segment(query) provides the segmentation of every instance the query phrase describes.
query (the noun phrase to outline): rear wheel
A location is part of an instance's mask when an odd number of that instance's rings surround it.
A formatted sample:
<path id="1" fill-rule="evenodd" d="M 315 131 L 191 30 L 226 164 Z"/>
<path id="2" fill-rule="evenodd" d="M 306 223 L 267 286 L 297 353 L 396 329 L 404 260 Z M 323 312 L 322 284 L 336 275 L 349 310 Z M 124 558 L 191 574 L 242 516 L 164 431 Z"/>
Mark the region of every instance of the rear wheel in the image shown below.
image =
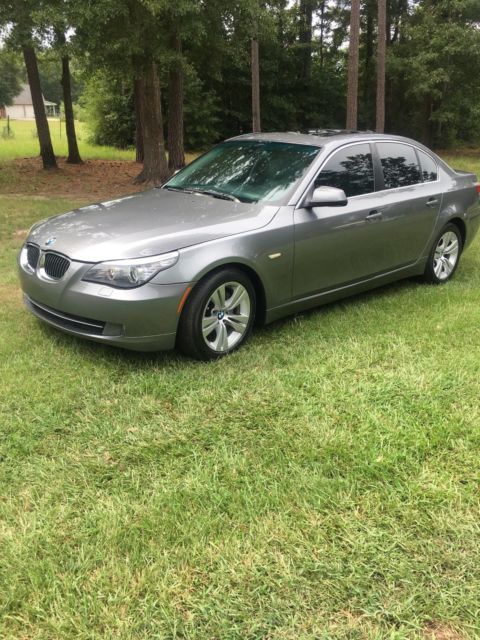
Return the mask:
<path id="1" fill-rule="evenodd" d="M 209 360 L 218 358 L 232 352 L 245 342 L 251 331 L 255 315 L 256 303 L 255 290 L 248 276 L 238 269 L 228 268 L 211 274 L 198 284 L 188 298 L 181 316 L 177 337 L 177 345 L 182 352 L 198 360 Z"/>
<path id="2" fill-rule="evenodd" d="M 437 237 L 433 245 L 428 259 L 423 278 L 426 282 L 434 284 L 440 284 L 448 281 L 457 269 L 463 245 L 461 233 L 455 224 L 449 223 L 444 228 Z"/>

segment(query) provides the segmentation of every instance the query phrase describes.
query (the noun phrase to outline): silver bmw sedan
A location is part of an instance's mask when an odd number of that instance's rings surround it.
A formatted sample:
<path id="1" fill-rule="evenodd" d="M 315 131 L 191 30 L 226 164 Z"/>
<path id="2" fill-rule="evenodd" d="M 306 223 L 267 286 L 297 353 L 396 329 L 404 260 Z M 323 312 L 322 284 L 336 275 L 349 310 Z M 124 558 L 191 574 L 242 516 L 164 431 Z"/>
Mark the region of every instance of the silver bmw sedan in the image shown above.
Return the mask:
<path id="1" fill-rule="evenodd" d="M 422 144 L 402 137 L 365 133 L 320 131 L 313 134 L 284 133 L 243 135 L 221 143 L 176 174 L 160 188 L 84 207 L 34 224 L 19 255 L 19 271 L 26 307 L 43 321 L 66 332 L 88 339 L 136 350 L 164 350 L 176 347 L 193 358 L 208 360 L 228 354 L 244 343 L 255 326 L 402 278 L 420 275 L 427 283 L 444 284 L 455 273 L 462 251 L 470 244 L 480 225 L 479 187 L 475 175 L 453 170 Z"/>

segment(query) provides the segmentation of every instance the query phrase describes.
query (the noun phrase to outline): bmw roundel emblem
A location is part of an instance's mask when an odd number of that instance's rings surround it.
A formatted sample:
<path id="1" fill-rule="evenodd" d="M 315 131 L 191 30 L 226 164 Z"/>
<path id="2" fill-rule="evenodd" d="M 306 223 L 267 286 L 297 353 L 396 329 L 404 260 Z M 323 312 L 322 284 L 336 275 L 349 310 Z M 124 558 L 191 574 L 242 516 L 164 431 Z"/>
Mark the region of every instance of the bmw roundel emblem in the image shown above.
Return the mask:
<path id="1" fill-rule="evenodd" d="M 49 238 L 45 241 L 45 246 L 51 246 L 55 243 L 56 239 L 56 237 L 54 236 Z"/>

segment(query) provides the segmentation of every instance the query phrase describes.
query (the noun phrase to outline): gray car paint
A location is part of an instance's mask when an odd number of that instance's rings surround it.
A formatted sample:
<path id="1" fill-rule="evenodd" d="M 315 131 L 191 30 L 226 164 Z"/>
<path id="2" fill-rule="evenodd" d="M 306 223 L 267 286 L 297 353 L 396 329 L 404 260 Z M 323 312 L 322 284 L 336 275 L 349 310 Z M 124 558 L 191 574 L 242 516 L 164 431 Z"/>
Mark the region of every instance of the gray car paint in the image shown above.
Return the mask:
<path id="1" fill-rule="evenodd" d="M 94 262 L 152 256 L 234 234 L 250 231 L 267 225 L 279 208 L 274 205 L 236 203 L 204 196 L 170 191 L 163 189 L 152 189 L 147 191 L 110 201 L 84 207 L 55 217 L 36 227 L 28 239 L 42 247 L 49 238 L 56 237 L 55 249 L 72 259 L 84 262 Z"/>
<path id="2" fill-rule="evenodd" d="M 319 146 L 321 151 L 301 180 L 277 203 L 245 204 L 158 189 L 79 209 L 43 222 L 32 230 L 27 240 L 46 250 L 46 240 L 55 237 L 54 250 L 72 259 L 70 268 L 59 282 L 46 282 L 20 268 L 20 277 L 28 308 L 38 315 L 30 300 L 62 314 L 69 314 L 108 322 L 103 336 L 96 336 L 70 329 L 50 315 L 47 322 L 68 332 L 103 342 L 143 350 L 167 349 L 174 347 L 180 299 L 202 278 L 213 269 L 229 264 L 241 265 L 254 280 L 260 299 L 261 320 L 266 322 L 398 279 L 423 273 L 432 241 L 449 220 L 454 219 L 465 227 L 467 247 L 480 225 L 480 208 L 472 174 L 456 172 L 421 144 L 401 137 L 376 134 L 343 134 L 327 137 L 288 133 L 272 134 L 249 134 L 239 138 L 281 141 Z M 405 142 L 425 151 L 436 160 L 440 171 L 438 181 L 350 198 L 346 206 L 305 208 L 304 204 L 313 188 L 313 179 L 329 156 L 344 145 L 377 140 Z M 121 290 L 83 281 L 82 277 L 94 262 L 159 254 L 178 249 L 181 257 L 176 265 L 160 273 L 147 284 L 135 289 Z M 380 209 L 383 217 L 375 222 L 365 220 L 368 213 Z M 438 208 L 426 207 L 426 201 L 438 197 Z"/>

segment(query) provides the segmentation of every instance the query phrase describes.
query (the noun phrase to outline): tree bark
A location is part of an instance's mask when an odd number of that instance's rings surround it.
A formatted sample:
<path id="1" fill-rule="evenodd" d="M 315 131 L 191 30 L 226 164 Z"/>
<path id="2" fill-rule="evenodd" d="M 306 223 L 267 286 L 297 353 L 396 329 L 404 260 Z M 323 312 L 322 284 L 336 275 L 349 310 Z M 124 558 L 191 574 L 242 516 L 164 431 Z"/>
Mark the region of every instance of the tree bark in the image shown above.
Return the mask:
<path id="1" fill-rule="evenodd" d="M 140 116 L 143 135 L 144 157 L 143 169 L 135 179 L 135 183 L 148 183 L 159 185 L 166 181 L 171 175 L 168 165 L 165 148 L 160 85 L 156 65 L 152 60 L 139 79 Z"/>
<path id="2" fill-rule="evenodd" d="M 376 131 L 383 134 L 385 127 L 385 77 L 386 55 L 386 0 L 378 0 L 378 26 L 377 49 L 377 82 L 376 105 Z"/>
<path id="3" fill-rule="evenodd" d="M 326 0 L 322 0 L 320 7 L 320 31 L 319 46 L 320 68 L 323 69 L 324 63 L 324 50 L 325 28 L 325 20 Z"/>
<path id="4" fill-rule="evenodd" d="M 370 0 L 364 4 L 365 18 L 364 49 L 363 74 L 363 86 L 362 90 L 364 118 L 367 130 L 373 128 L 375 116 L 374 109 L 374 98 L 375 86 L 372 78 L 374 50 L 374 15 L 376 12 L 376 5 Z"/>
<path id="5" fill-rule="evenodd" d="M 360 11 L 360 0 L 352 0 L 351 5 L 350 28 L 348 67 L 347 94 L 347 106 L 346 129 L 357 130 L 358 106 L 358 72 L 359 50 Z"/>
<path id="6" fill-rule="evenodd" d="M 62 56 L 62 78 L 61 82 L 63 91 L 64 109 L 65 115 L 66 131 L 68 146 L 68 152 L 67 163 L 77 164 L 81 164 L 82 160 L 79 152 L 75 128 L 73 108 L 71 92 L 71 78 L 68 54 L 67 55 Z"/>
<path id="7" fill-rule="evenodd" d="M 312 0 L 300 0 L 299 13 L 300 11 L 300 27 L 299 32 L 300 54 L 299 86 L 300 92 L 300 123 L 303 128 L 307 129 L 311 124 L 310 119 L 312 67 L 312 43 L 313 21 L 313 4 Z"/>
<path id="8" fill-rule="evenodd" d="M 260 81 L 259 58 L 259 46 L 257 38 L 255 36 L 251 41 L 251 67 L 252 89 L 252 130 L 255 134 L 261 131 L 260 95 Z"/>
<path id="9" fill-rule="evenodd" d="M 432 110 L 433 106 L 433 102 L 430 96 L 425 96 L 423 102 L 423 118 L 422 125 L 421 142 L 426 146 L 430 147 L 432 141 L 431 118 Z"/>
<path id="10" fill-rule="evenodd" d="M 141 92 L 142 90 L 140 78 L 136 77 L 134 80 L 134 101 L 135 123 L 135 136 L 136 158 L 136 163 L 143 163 L 144 159 L 144 149 L 142 125 L 140 112 L 141 110 Z"/>
<path id="11" fill-rule="evenodd" d="M 312 0 L 300 0 L 300 27 L 299 40 L 301 47 L 302 71 L 302 82 L 305 88 L 309 88 L 311 80 L 312 58 L 312 40 L 313 18 L 313 11 Z"/>
<path id="12" fill-rule="evenodd" d="M 181 168 L 185 165 L 184 145 L 184 76 L 181 55 L 182 49 L 181 40 L 177 33 L 172 36 L 172 47 L 176 55 L 169 74 L 169 109 L 168 132 L 168 165 L 171 170 L 175 171 Z"/>
<path id="13" fill-rule="evenodd" d="M 39 142 L 41 155 L 44 169 L 57 168 L 56 159 L 54 153 L 47 119 L 43 99 L 36 55 L 32 45 L 24 45 L 22 48 L 32 99 Z"/>

